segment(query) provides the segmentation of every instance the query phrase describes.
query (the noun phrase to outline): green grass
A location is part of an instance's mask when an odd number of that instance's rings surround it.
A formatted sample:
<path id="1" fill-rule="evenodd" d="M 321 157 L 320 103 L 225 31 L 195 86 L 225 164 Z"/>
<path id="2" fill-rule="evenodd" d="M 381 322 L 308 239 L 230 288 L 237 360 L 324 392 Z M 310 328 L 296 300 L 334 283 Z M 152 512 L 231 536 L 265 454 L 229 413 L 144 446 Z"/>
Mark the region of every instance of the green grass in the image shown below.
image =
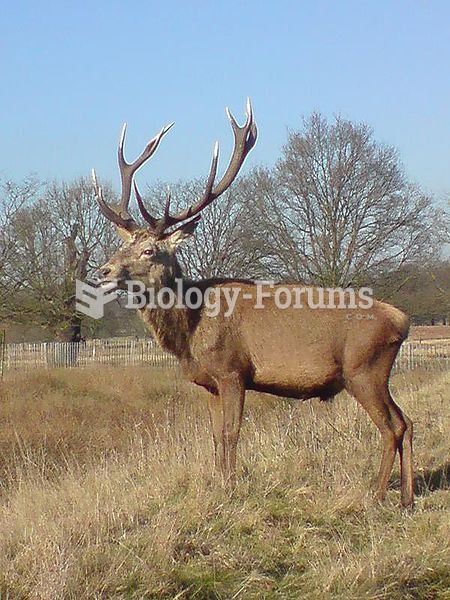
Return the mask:
<path id="1" fill-rule="evenodd" d="M 212 447 L 204 393 L 182 382 L 174 373 L 144 368 L 96 369 L 7 375 L 0 390 L 0 599 L 102 599 L 106 598 L 287 599 L 450 599 L 450 401 L 450 374 L 418 372 L 396 376 L 392 384 L 396 399 L 415 422 L 417 503 L 411 512 L 399 509 L 398 469 L 394 472 L 386 503 L 381 507 L 373 499 L 369 489 L 376 476 L 380 454 L 379 434 L 356 403 L 343 393 L 332 403 L 294 403 L 255 394 L 249 394 L 240 445 L 238 483 L 233 492 L 223 489 L 213 474 Z"/>

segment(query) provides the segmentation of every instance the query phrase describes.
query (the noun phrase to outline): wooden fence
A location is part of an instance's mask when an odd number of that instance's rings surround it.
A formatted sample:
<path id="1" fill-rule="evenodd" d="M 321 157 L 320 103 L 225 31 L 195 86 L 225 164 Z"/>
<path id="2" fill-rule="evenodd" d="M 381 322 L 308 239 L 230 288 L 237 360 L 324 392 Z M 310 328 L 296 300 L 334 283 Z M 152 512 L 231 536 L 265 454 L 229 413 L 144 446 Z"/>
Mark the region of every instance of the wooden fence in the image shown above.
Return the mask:
<path id="1" fill-rule="evenodd" d="M 82 367 L 95 364 L 114 365 L 146 365 L 173 367 L 177 365 L 177 360 L 171 355 L 163 351 L 154 340 L 146 338 L 113 338 L 111 339 L 95 339 L 80 343 L 67 343 L 49 342 L 5 344 L 0 355 L 0 373 L 18 369 L 25 370 L 39 368 L 68 367 Z M 450 369 L 450 340 L 440 340 L 438 341 L 413 341 L 404 343 L 398 356 L 395 367 L 396 370 L 410 370 L 418 367 L 441 370 Z"/>

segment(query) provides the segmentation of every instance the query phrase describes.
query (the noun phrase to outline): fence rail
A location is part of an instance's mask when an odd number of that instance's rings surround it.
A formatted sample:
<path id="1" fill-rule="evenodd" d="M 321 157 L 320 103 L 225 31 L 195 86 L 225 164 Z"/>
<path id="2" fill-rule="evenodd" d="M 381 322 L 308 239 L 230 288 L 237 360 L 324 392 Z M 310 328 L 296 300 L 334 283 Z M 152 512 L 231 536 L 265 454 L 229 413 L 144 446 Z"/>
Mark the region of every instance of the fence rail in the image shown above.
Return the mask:
<path id="1" fill-rule="evenodd" d="M 4 344 L 3 348 L 0 354 L 0 373 L 18 369 L 25 370 L 39 368 L 68 367 L 82 367 L 95 364 L 114 365 L 147 365 L 172 367 L 177 365 L 177 359 L 161 349 L 156 342 L 150 339 L 110 338 L 112 339 L 95 339 L 80 343 L 49 342 Z M 413 369 L 419 367 L 434 369 L 450 369 L 450 339 L 435 341 L 413 341 L 404 343 L 396 360 L 395 369 L 400 371 Z"/>

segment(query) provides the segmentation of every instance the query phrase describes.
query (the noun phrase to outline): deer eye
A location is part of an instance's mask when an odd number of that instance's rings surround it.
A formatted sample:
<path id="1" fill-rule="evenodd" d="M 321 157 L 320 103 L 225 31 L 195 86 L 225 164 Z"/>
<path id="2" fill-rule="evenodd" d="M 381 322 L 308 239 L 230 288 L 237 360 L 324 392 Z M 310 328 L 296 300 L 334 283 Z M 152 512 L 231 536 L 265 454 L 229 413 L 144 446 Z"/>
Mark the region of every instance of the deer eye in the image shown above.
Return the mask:
<path id="1" fill-rule="evenodd" d="M 147 249 L 143 250 L 141 255 L 150 256 L 151 256 L 155 253 L 155 249 L 153 248 L 145 248 Z"/>

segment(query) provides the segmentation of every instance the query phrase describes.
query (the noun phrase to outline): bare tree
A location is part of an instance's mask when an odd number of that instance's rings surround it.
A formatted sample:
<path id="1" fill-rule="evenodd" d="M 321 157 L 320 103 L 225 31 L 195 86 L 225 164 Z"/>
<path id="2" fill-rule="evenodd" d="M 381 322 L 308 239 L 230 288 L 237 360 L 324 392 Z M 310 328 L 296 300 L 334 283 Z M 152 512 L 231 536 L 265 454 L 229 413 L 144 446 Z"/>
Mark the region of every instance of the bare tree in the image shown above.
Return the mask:
<path id="1" fill-rule="evenodd" d="M 21 184 L 8 180 L 1 182 L 0 187 L 0 287 L 6 283 L 5 279 L 7 272 L 7 265 L 17 246 L 17 241 L 14 234 L 13 226 L 13 222 L 16 216 L 21 209 L 35 199 L 41 185 L 35 176 L 29 176 Z"/>
<path id="2" fill-rule="evenodd" d="M 48 328 L 62 340 L 77 341 L 80 337 L 81 320 L 75 309 L 75 279 L 83 279 L 103 261 L 106 254 L 116 247 L 111 226 L 93 208 L 93 186 L 83 178 L 69 184 L 53 183 L 45 187 L 41 195 L 9 216 L 8 223 L 8 234 L 14 244 L 4 265 L 3 286 L 3 317 L 13 321 L 39 325 Z M 114 197 L 107 188 L 105 194 L 110 198 Z"/>
<path id="3" fill-rule="evenodd" d="M 437 260 L 425 266 L 419 263 L 404 266 L 400 269 L 382 274 L 375 282 L 376 295 L 396 305 L 409 314 L 415 324 L 423 324 L 448 323 L 450 316 L 450 260 Z"/>
<path id="4" fill-rule="evenodd" d="M 244 192 L 245 184 L 243 180 L 237 180 L 232 190 L 228 190 L 206 210 L 196 229 L 196 236 L 191 238 L 188 243 L 179 249 L 179 258 L 185 273 L 190 277 L 199 277 L 203 278 L 219 276 L 263 278 L 268 273 L 264 265 L 267 252 L 262 237 L 253 231 L 253 200 Z M 196 179 L 191 181 L 180 181 L 170 187 L 176 209 L 189 204 L 193 199 L 201 195 L 205 184 L 203 180 Z M 168 187 L 167 183 L 159 183 L 150 189 L 146 195 L 146 203 L 155 214 L 164 203 Z"/>
<path id="5" fill-rule="evenodd" d="M 304 120 L 302 131 L 290 133 L 281 158 L 274 170 L 257 170 L 248 185 L 248 193 L 256 199 L 260 221 L 265 227 L 269 253 L 273 258 L 270 267 L 282 277 L 307 280 L 323 285 L 346 285 L 366 279 L 368 274 L 397 268 L 411 260 L 426 259 L 435 256 L 442 242 L 443 226 L 442 213 L 433 206 L 431 199 L 408 181 L 395 149 L 376 142 L 371 129 L 366 124 L 356 124 L 337 116 L 331 124 L 321 114 L 315 113 Z"/>

